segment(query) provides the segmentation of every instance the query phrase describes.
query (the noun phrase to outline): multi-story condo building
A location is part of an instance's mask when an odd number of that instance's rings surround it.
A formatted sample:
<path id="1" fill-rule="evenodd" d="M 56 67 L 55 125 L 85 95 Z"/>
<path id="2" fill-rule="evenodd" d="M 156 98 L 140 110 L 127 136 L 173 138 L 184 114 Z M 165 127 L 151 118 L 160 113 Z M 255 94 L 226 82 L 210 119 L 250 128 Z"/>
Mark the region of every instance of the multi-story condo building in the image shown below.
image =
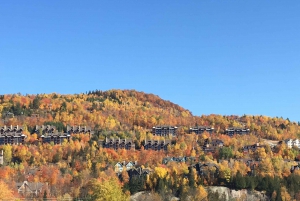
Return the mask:
<path id="1" fill-rule="evenodd" d="M 23 133 L 23 127 L 16 125 L 18 126 L 4 126 L 0 128 L 0 145 L 7 144 L 23 144 L 26 137 Z"/>
<path id="2" fill-rule="evenodd" d="M 192 127 L 189 129 L 189 133 L 191 134 L 193 133 L 197 134 L 201 134 L 206 131 L 207 132 L 211 134 L 214 130 L 214 129 L 213 127 L 199 126 L 194 126 L 196 127 Z"/>
<path id="3" fill-rule="evenodd" d="M 72 134 L 84 133 L 87 134 L 94 134 L 94 131 L 92 131 L 91 127 L 83 126 L 69 126 L 68 124 L 67 129 L 67 133 Z"/>
<path id="4" fill-rule="evenodd" d="M 105 141 L 99 141 L 100 147 L 107 148 L 116 149 L 114 150 L 122 149 L 131 150 L 135 150 L 135 145 L 132 139 L 128 139 L 112 138 L 106 138 Z"/>
<path id="5" fill-rule="evenodd" d="M 153 127 L 152 130 L 153 135 L 158 136 L 165 136 L 163 137 L 169 136 L 176 137 L 176 133 L 177 127 L 175 126 L 155 126 L 157 127 Z"/>
<path id="6" fill-rule="evenodd" d="M 227 128 L 225 131 L 225 134 L 229 135 L 231 137 L 236 134 L 241 135 L 249 134 L 250 133 L 250 129 L 237 127 L 229 127 L 231 128 Z"/>
<path id="7" fill-rule="evenodd" d="M 145 140 L 144 147 L 145 150 L 151 150 L 158 151 L 162 150 L 166 151 L 168 146 L 172 143 L 171 142 L 170 140 Z"/>
<path id="8" fill-rule="evenodd" d="M 49 134 L 44 134 L 41 136 L 42 142 L 43 143 L 49 143 L 53 142 L 55 144 L 61 144 L 66 140 L 68 143 L 70 140 L 70 135 L 66 133 L 53 133 Z"/>

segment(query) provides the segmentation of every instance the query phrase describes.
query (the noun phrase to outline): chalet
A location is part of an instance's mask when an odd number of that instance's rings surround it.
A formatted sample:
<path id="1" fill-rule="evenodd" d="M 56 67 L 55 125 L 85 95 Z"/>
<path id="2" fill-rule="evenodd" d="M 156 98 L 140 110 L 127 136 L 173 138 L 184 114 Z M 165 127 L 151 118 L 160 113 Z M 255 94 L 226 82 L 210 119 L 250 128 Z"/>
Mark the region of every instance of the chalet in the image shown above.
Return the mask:
<path id="1" fill-rule="evenodd" d="M 225 131 L 225 134 L 230 136 L 231 137 L 234 135 L 243 135 L 248 134 L 250 133 L 250 129 L 237 127 L 229 127 L 231 128 L 227 128 Z"/>
<path id="2" fill-rule="evenodd" d="M 134 168 L 137 164 L 135 163 L 137 162 L 131 162 L 131 161 L 127 163 L 126 166 L 125 166 L 127 171 Z"/>
<path id="3" fill-rule="evenodd" d="M 131 150 L 135 150 L 135 145 L 132 139 L 128 139 L 112 138 L 106 138 L 105 141 L 99 141 L 100 147 L 107 148 L 116 149 L 114 150 L 122 149 Z"/>
<path id="4" fill-rule="evenodd" d="M 189 129 L 189 133 L 191 134 L 193 133 L 197 134 L 201 134 L 205 132 L 208 132 L 209 134 L 213 134 L 211 133 L 215 130 L 214 129 L 213 127 L 199 126 L 195 126 L 197 127 L 192 127 Z"/>
<path id="5" fill-rule="evenodd" d="M 36 197 L 41 195 L 48 187 L 47 183 L 33 182 L 32 182 L 25 181 L 21 183 L 17 183 L 16 186 L 19 194 L 23 195 L 24 196 L 32 196 Z"/>
<path id="6" fill-rule="evenodd" d="M 208 177 L 209 175 L 212 176 L 217 177 L 217 176 L 219 173 L 219 166 L 214 163 L 206 162 L 208 163 L 198 163 L 190 167 L 191 168 L 195 168 L 199 176 L 204 177 Z"/>
<path id="7" fill-rule="evenodd" d="M 206 152 L 214 152 L 219 148 L 223 147 L 224 146 L 224 142 L 222 140 L 216 139 L 212 139 L 210 142 L 209 139 L 206 139 L 204 142 L 203 151 Z"/>
<path id="8" fill-rule="evenodd" d="M 41 136 L 42 142 L 43 143 L 49 143 L 53 142 L 55 144 L 61 144 L 66 140 L 68 143 L 70 140 L 70 135 L 66 133 L 62 134 L 64 133 L 53 133 L 49 134 L 44 134 Z"/>
<path id="9" fill-rule="evenodd" d="M 167 157 L 163 159 L 162 163 L 165 164 L 169 163 L 170 162 L 186 162 L 188 158 L 189 157 Z"/>
<path id="10" fill-rule="evenodd" d="M 123 162 L 119 162 L 114 166 L 115 170 L 115 172 L 119 174 L 122 173 L 122 172 L 125 168 L 126 171 L 128 171 L 135 168 L 137 164 L 137 162 L 131 162 L 130 160 L 127 164 L 124 160 Z"/>
<path id="11" fill-rule="evenodd" d="M 123 170 L 123 163 L 119 162 L 114 166 L 114 168 L 116 173 L 121 173 Z"/>
<path id="12" fill-rule="evenodd" d="M 265 148 L 266 146 L 265 145 L 261 145 L 258 143 L 256 143 L 256 144 L 244 146 L 243 148 L 243 152 L 247 152 L 251 151 L 254 152 L 259 148 Z"/>
<path id="13" fill-rule="evenodd" d="M 92 131 L 91 127 L 83 126 L 69 126 L 68 124 L 67 129 L 67 133 L 70 134 L 77 134 L 81 133 L 88 134 L 94 134 L 94 131 Z"/>
<path id="14" fill-rule="evenodd" d="M 152 134 L 155 136 L 165 136 L 163 137 L 169 136 L 176 137 L 176 133 L 177 127 L 175 126 L 157 126 L 152 128 Z"/>
<path id="15" fill-rule="evenodd" d="M 185 157 L 167 157 L 162 160 L 163 165 L 164 164 L 168 164 L 170 162 L 182 162 L 184 163 L 188 161 L 195 161 L 195 157 L 189 157 L 183 156 Z"/>
<path id="16" fill-rule="evenodd" d="M 158 151 L 162 150 L 166 151 L 168 146 L 172 143 L 171 142 L 170 140 L 145 140 L 144 147 L 145 150 L 151 150 Z"/>
<path id="17" fill-rule="evenodd" d="M 16 125 L 18 126 L 4 126 L 0 128 L 0 145 L 7 144 L 23 144 L 26 137 L 23 133 L 23 127 Z"/>

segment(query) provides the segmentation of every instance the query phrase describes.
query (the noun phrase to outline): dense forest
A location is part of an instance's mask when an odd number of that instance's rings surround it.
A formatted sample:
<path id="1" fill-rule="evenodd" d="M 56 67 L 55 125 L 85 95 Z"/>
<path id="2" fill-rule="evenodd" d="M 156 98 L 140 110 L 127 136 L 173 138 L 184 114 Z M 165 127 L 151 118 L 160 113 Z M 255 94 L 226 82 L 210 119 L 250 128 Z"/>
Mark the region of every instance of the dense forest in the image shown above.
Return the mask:
<path id="1" fill-rule="evenodd" d="M 4 151 L 4 161 L 0 169 L 0 198 L 18 198 L 22 197 L 39 199 L 54 198 L 61 201 L 65 198 L 91 200 L 129 200 L 130 195 L 140 191 L 147 191 L 152 192 L 152 200 L 166 200 L 171 196 L 176 196 L 183 200 L 217 200 L 221 198 L 206 190 L 207 186 L 225 186 L 231 189 L 245 189 L 263 191 L 272 200 L 300 200 L 300 172 L 298 162 L 300 158 L 300 152 L 298 147 L 289 148 L 285 143 L 277 143 L 290 138 L 295 139 L 300 138 L 300 127 L 299 123 L 278 117 L 256 116 L 247 115 L 239 116 L 235 115 L 225 116 L 214 114 L 209 115 L 195 116 L 189 111 L 169 101 L 163 100 L 158 96 L 132 90 L 114 90 L 104 91 L 97 90 L 84 93 L 71 95 L 61 95 L 56 93 L 32 95 L 10 94 L 0 96 L 0 111 L 1 119 L 0 126 L 18 125 L 23 126 L 23 132 L 26 136 L 25 144 L 1 145 L 0 150 Z M 66 133 L 67 125 L 90 126 L 95 133 L 91 136 L 83 133 L 73 134 L 69 142 L 65 141 L 61 144 L 41 143 L 40 134 L 35 132 L 35 125 L 54 125 L 58 132 Z M 133 140 L 135 144 L 134 150 L 104 148 L 99 145 L 99 141 L 112 137 Z M 47 184 L 47 188 L 37 195 L 19 195 L 16 184 L 24 181 Z M 172 141 L 166 151 L 144 150 L 145 140 L 150 139 L 164 140 L 166 138 Z M 170 125 L 178 127 L 176 137 L 168 137 L 153 136 L 151 128 L 160 125 Z M 130 161 L 136 162 L 137 166 L 146 173 L 134 177 L 125 168 L 120 172 L 116 172 L 115 166 L 118 162 L 124 165 Z M 227 136 L 225 132 L 228 127 L 250 128 L 250 133 L 246 135 Z M 209 126 L 215 128 L 212 134 L 205 132 L 201 135 L 189 134 L 189 128 L 196 126 Z M 202 147 L 215 139 L 221 140 L 225 145 L 207 153 Z M 242 147 L 259 143 L 261 145 L 257 150 L 245 152 Z M 184 157 L 189 159 L 183 161 L 171 161 L 167 163 L 161 162 L 168 157 Z M 276 146 L 269 145 L 268 141 L 276 142 Z M 250 165 L 244 161 L 252 161 Z"/>

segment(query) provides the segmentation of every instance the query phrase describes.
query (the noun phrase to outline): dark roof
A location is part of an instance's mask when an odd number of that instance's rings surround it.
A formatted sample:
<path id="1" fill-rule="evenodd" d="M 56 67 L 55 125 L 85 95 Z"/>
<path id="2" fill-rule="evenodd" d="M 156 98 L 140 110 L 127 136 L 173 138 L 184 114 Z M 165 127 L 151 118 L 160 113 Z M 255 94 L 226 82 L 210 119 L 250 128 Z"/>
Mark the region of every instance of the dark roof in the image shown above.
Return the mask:
<path id="1" fill-rule="evenodd" d="M 0 133 L 4 134 L 5 133 L 22 133 L 23 129 L 23 127 L 21 126 L 17 126 L 19 125 L 14 126 L 10 125 L 12 126 L 5 126 L 7 125 L 3 126 L 0 128 Z"/>

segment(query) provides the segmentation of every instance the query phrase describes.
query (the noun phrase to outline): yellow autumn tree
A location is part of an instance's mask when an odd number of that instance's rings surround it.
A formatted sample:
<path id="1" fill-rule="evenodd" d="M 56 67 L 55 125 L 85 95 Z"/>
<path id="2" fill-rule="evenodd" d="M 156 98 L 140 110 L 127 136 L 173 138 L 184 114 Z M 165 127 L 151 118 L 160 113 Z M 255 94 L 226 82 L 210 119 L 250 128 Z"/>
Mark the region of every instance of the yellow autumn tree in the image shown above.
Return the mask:
<path id="1" fill-rule="evenodd" d="M 0 181 L 0 200 L 5 200 L 3 199 L 9 200 L 13 200 L 14 198 L 13 193 L 7 185 L 2 181 Z"/>
<path id="2" fill-rule="evenodd" d="M 155 167 L 155 169 L 154 169 L 157 176 L 162 179 L 163 178 L 165 178 L 167 174 L 167 169 L 162 167 Z"/>
<path id="3" fill-rule="evenodd" d="M 114 178 L 109 178 L 109 179 L 102 181 L 95 179 L 93 179 L 89 182 L 88 187 L 90 194 L 91 200 L 100 201 L 125 201 L 129 200 L 129 196 L 124 193 L 123 192 L 121 187 L 118 181 Z"/>
<path id="4" fill-rule="evenodd" d="M 288 201 L 292 200 L 290 195 L 285 187 L 281 187 L 281 197 L 282 201 Z"/>
<path id="5" fill-rule="evenodd" d="M 195 189 L 195 193 L 193 197 L 191 197 L 191 200 L 194 201 L 204 201 L 204 200 L 206 201 L 207 199 L 208 194 L 202 185 L 200 185 Z"/>

